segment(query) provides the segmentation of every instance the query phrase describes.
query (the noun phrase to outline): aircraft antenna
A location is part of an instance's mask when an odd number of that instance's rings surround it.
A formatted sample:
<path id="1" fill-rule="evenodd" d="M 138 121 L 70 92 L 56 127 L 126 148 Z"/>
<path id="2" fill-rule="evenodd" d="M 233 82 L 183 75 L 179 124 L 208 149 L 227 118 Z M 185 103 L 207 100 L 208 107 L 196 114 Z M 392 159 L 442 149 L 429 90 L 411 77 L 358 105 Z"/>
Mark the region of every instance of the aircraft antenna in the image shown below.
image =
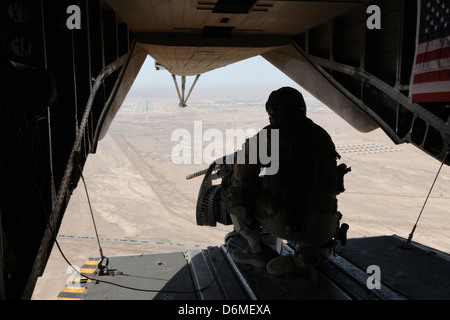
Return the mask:
<path id="1" fill-rule="evenodd" d="M 409 236 L 404 246 L 406 247 L 410 247 L 411 245 L 412 238 L 420 218 L 422 214 L 429 197 L 437 179 L 439 175 L 444 163 L 445 163 L 446 158 L 449 153 L 449 151 L 446 151 L 440 166 L 438 170 L 434 180 L 431 186 L 427 196 L 422 207 L 417 219 Z"/>

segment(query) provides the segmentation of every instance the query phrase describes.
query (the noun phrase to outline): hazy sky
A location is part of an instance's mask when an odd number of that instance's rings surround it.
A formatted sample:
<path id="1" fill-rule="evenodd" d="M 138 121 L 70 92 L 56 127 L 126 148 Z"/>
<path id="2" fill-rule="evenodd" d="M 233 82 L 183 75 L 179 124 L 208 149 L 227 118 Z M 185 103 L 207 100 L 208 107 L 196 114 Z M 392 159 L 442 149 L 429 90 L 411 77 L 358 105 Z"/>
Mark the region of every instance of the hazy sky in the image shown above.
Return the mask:
<path id="1" fill-rule="evenodd" d="M 269 92 L 277 89 L 283 86 L 291 86 L 300 89 L 298 85 L 262 57 L 257 56 L 202 74 L 196 84 L 193 90 L 192 95 L 213 90 L 234 90 L 249 89 L 253 90 L 258 89 Z M 164 90 L 172 90 L 176 97 L 176 89 L 171 74 L 166 70 L 156 71 L 154 64 L 154 59 L 149 56 L 142 67 L 133 85 L 132 89 Z M 187 77 L 186 91 L 188 92 L 195 77 Z M 180 85 L 180 77 L 177 77 L 178 83 Z"/>

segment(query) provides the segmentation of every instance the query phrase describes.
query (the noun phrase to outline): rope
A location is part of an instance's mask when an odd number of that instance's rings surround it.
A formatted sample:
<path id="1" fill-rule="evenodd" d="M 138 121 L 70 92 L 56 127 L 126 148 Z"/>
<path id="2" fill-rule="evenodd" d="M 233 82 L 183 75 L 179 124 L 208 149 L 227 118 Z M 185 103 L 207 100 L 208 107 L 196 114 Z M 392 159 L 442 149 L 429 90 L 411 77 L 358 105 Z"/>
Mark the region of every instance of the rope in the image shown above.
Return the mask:
<path id="1" fill-rule="evenodd" d="M 411 245 L 412 238 L 422 214 L 429 197 L 437 179 L 444 164 L 449 151 L 447 151 L 443 158 L 443 159 L 435 177 L 435 178 L 431 186 L 427 196 L 422 207 L 417 219 L 409 236 L 406 242 L 405 241 L 405 246 L 408 247 Z"/>
<path id="2" fill-rule="evenodd" d="M 88 191 L 85 181 L 84 176 L 82 172 L 83 170 L 79 164 L 78 163 L 78 168 L 80 172 L 81 178 L 83 182 L 87 199 L 90 211 L 91 216 L 93 223 L 94 231 L 95 229 L 96 239 L 98 244 L 101 260 L 102 261 L 104 260 L 105 256 L 103 255 L 103 251 L 101 245 L 98 233 L 94 216 L 92 208 Z"/>
<path id="3" fill-rule="evenodd" d="M 56 244 L 62 256 L 69 266 L 77 273 L 82 277 L 96 282 L 108 284 L 122 288 L 136 291 L 147 292 L 172 293 L 177 293 L 186 294 L 191 293 L 196 294 L 208 288 L 217 281 L 218 276 L 223 266 L 226 261 L 227 256 L 230 250 L 231 246 L 228 245 L 223 258 L 218 268 L 210 282 L 204 286 L 193 290 L 175 290 L 153 289 L 141 288 L 130 286 L 122 285 L 114 282 L 106 281 L 102 279 L 87 276 L 76 269 L 73 265 L 67 258 L 64 254 L 56 238 L 56 233 L 52 231 L 53 236 Z M 98 243 L 101 259 L 99 262 L 98 267 L 100 270 L 100 274 L 107 274 L 108 258 L 104 256 L 100 241 L 90 200 L 87 187 L 82 173 L 82 169 L 79 163 L 77 163 L 77 166 L 80 171 L 80 175 L 84 185 L 85 191 L 87 198 L 92 219 L 97 241 Z M 130 276 L 129 274 L 121 273 L 122 276 Z M 106 263 L 103 265 L 100 264 L 106 259 Z M 236 235 L 239 236 L 240 232 Z M 52 227 L 49 225 L 50 229 Z M 47 221 L 48 224 L 48 218 Z"/>
<path id="4" fill-rule="evenodd" d="M 52 209 L 54 208 L 56 201 L 56 189 L 54 179 L 53 159 L 52 142 L 51 118 L 51 114 L 50 105 L 48 105 L 47 108 L 48 136 L 49 134 L 49 149 L 50 171 L 51 192 L 52 202 Z M 45 22 L 44 9 L 43 0 L 41 0 L 40 3 L 41 10 L 42 30 L 42 35 L 44 54 L 44 65 L 46 71 L 48 67 L 47 47 L 46 42 Z"/>
<path id="5" fill-rule="evenodd" d="M 43 41 L 44 57 L 44 61 L 45 69 L 47 69 L 48 62 L 47 55 L 46 37 L 45 34 L 45 23 L 43 3 L 43 0 L 40 1 L 41 10 L 42 28 Z"/>
<path id="6" fill-rule="evenodd" d="M 74 94 L 75 117 L 75 130 L 76 136 L 78 135 L 80 128 L 79 129 L 78 112 L 78 100 L 77 98 L 78 94 L 77 87 L 76 66 L 75 58 L 74 45 L 74 33 L 72 29 L 71 33 L 72 53 L 72 60 L 73 74 Z"/>

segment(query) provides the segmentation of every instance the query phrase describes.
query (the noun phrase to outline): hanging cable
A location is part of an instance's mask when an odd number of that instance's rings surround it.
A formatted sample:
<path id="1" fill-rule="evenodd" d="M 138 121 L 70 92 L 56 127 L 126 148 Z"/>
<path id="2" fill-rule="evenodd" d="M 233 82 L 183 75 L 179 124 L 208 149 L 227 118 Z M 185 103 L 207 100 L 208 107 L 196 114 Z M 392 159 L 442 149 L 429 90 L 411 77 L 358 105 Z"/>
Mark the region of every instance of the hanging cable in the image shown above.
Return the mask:
<path id="1" fill-rule="evenodd" d="M 420 218 L 422 214 L 429 197 L 437 179 L 444 164 L 449 151 L 446 151 L 440 166 L 438 170 L 434 180 L 431 186 L 427 196 L 422 207 L 417 219 L 409 236 L 404 246 L 406 247 L 410 247 L 411 245 L 412 238 L 415 231 Z"/>
<path id="2" fill-rule="evenodd" d="M 88 72 L 90 92 L 92 91 L 92 85 L 93 81 L 92 74 L 92 67 L 91 38 L 90 23 L 89 4 L 89 0 L 86 0 L 85 7 L 86 5 L 86 18 L 87 16 L 86 22 L 87 32 L 86 30 L 87 38 L 88 60 Z M 88 132 L 87 134 L 89 143 L 89 150 L 92 150 L 93 138 L 94 132 L 94 128 L 92 112 L 91 110 L 89 121 Z"/>
<path id="3" fill-rule="evenodd" d="M 45 22 L 44 15 L 43 0 L 40 1 L 41 10 L 42 28 L 43 43 L 44 57 L 44 64 L 46 71 L 47 69 L 47 63 L 48 65 L 47 54 L 46 38 L 45 31 L 45 25 L 44 20 Z"/>
<path id="4" fill-rule="evenodd" d="M 92 220 L 99 249 L 101 260 L 102 262 L 105 258 L 101 245 L 98 233 L 94 216 L 92 208 L 88 191 L 84 177 L 82 171 L 82 169 L 79 163 L 78 164 L 78 168 L 80 171 L 81 178 L 84 185 L 86 195 Z"/>
<path id="5" fill-rule="evenodd" d="M 96 278 L 90 277 L 77 271 L 75 267 L 68 260 L 63 253 L 55 237 L 55 242 L 62 256 L 72 269 L 76 271 L 80 276 L 92 281 L 95 281 L 104 283 L 135 291 L 150 292 L 173 293 L 186 293 L 184 294 L 192 293 L 196 293 L 206 289 L 212 285 L 216 280 L 226 260 L 226 258 L 230 250 L 231 246 L 228 246 L 223 259 L 218 269 L 213 278 L 209 283 L 201 288 L 189 291 L 162 290 L 139 288 L 122 285 L 116 283 L 103 280 Z M 100 275 L 104 275 L 108 274 L 108 265 L 109 259 L 105 256 L 104 256 L 99 237 L 93 212 L 87 187 L 84 178 L 79 160 L 79 155 L 77 151 L 74 156 L 74 165 L 80 172 L 80 176 L 83 182 L 92 219 L 95 232 L 100 254 L 101 259 L 98 264 Z M 239 236 L 240 232 L 237 232 L 237 236 Z M 105 264 L 101 263 L 105 260 Z M 125 276 L 127 274 L 121 274 Z"/>
<path id="6" fill-rule="evenodd" d="M 87 36 L 87 40 L 88 60 L 88 64 L 89 80 L 89 84 L 91 91 L 92 89 L 92 63 L 91 44 L 91 38 L 90 33 L 91 35 L 90 27 L 90 23 L 89 4 L 89 0 L 86 0 L 86 14 L 87 20 L 86 18 Z"/>
<path id="7" fill-rule="evenodd" d="M 52 207 L 52 211 L 55 207 L 56 203 L 56 187 L 54 181 L 53 159 L 52 140 L 51 119 L 51 117 L 50 106 L 47 106 L 47 114 L 48 130 L 49 148 L 49 152 L 50 172 L 51 187 Z"/>
<path id="8" fill-rule="evenodd" d="M 51 187 L 52 205 L 52 209 L 54 208 L 56 201 L 56 189 L 54 181 L 53 158 L 51 132 L 51 122 L 50 105 L 48 105 L 47 108 L 48 133 L 49 137 L 49 152 L 50 172 L 51 178 L 50 176 Z M 42 30 L 43 49 L 44 53 L 44 65 L 46 71 L 48 67 L 47 47 L 46 42 L 45 21 L 44 10 L 43 0 L 41 0 L 40 3 L 41 10 Z"/>
<path id="9" fill-rule="evenodd" d="M 79 152 L 77 151 L 74 155 L 74 168 L 77 168 L 79 171 L 79 173 L 83 183 L 87 199 L 92 220 L 100 255 L 100 260 L 97 267 L 99 268 L 100 272 L 100 274 L 104 274 L 108 273 L 108 268 L 109 260 L 108 258 L 104 256 L 102 247 L 100 241 L 95 220 L 89 195 L 86 183 L 82 172 L 83 170 L 81 166 L 79 156 Z"/>
<path id="10" fill-rule="evenodd" d="M 45 220 L 49 229 L 50 235 L 57 247 L 61 255 L 68 265 L 81 277 L 94 282 L 107 284 L 126 289 L 136 291 L 145 292 L 168 293 L 191 294 L 196 294 L 208 288 L 217 281 L 217 279 L 226 261 L 232 246 L 228 244 L 223 258 L 218 268 L 210 282 L 203 287 L 192 290 L 174 290 L 152 289 L 132 287 L 101 279 L 92 277 L 80 272 L 69 260 L 65 255 L 57 239 L 57 235 L 56 231 L 52 226 L 50 222 L 50 215 L 49 215 L 40 191 L 34 178 L 33 180 L 43 209 Z M 90 201 L 86 183 L 82 174 L 82 169 L 79 160 L 79 154 L 77 151 L 74 155 L 74 168 L 80 169 L 80 174 L 85 188 L 97 239 L 99 247 L 100 254 L 102 258 L 105 258 L 100 242 Z M 236 236 L 240 236 L 240 231 L 236 232 Z M 107 271 L 99 274 L 101 275 L 108 274 Z M 121 274 L 124 276 L 130 276 L 126 274 Z"/>
<path id="11" fill-rule="evenodd" d="M 77 86 L 76 67 L 75 57 L 74 46 L 74 33 L 72 29 L 71 33 L 72 53 L 73 76 L 74 88 L 74 95 L 75 115 L 75 132 L 76 136 L 78 135 L 79 131 L 78 112 L 78 105 L 77 96 L 78 98 L 77 90 Z"/>

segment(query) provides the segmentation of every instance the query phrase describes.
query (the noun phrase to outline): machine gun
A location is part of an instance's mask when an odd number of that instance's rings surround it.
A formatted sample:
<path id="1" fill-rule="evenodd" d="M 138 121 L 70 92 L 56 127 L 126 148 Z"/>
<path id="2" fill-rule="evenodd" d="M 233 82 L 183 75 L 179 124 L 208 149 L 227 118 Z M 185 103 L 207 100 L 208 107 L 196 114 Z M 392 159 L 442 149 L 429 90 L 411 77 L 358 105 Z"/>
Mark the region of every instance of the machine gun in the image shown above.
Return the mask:
<path id="1" fill-rule="evenodd" d="M 231 172 L 232 172 L 234 167 L 233 165 L 236 153 L 235 153 L 219 158 L 212 162 L 208 168 L 185 176 L 187 180 L 204 175 L 203 180 L 201 184 L 197 201 L 196 212 L 196 219 L 197 225 L 204 226 L 216 226 L 218 222 L 225 225 L 229 225 L 232 224 L 231 218 L 227 212 L 225 200 L 222 194 L 222 185 L 220 184 L 212 185 L 213 180 L 221 179 Z"/>

